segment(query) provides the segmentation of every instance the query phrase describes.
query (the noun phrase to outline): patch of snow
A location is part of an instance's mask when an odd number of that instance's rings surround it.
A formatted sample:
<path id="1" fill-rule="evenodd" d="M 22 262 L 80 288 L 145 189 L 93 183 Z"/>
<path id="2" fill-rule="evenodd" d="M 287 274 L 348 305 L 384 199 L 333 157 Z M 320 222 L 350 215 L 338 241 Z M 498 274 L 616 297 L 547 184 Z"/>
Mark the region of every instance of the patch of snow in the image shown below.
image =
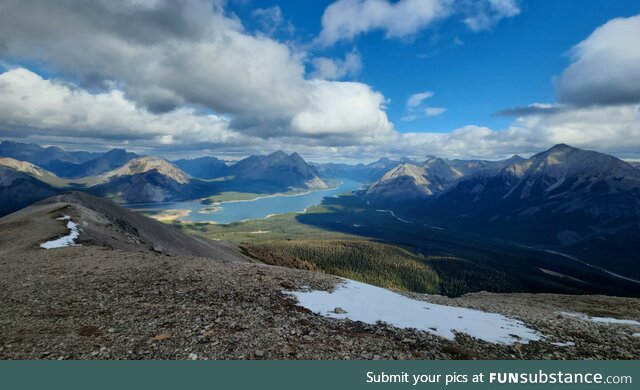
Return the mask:
<path id="1" fill-rule="evenodd" d="M 635 337 L 639 337 L 640 339 L 640 333 L 635 333 L 631 336 Z"/>
<path id="2" fill-rule="evenodd" d="M 363 227 L 363 225 L 355 224 L 353 224 L 353 227 L 359 228 L 357 227 Z"/>
<path id="3" fill-rule="evenodd" d="M 270 231 L 269 231 L 257 230 L 259 231 L 254 231 L 248 233 L 250 234 L 263 234 L 270 233 Z"/>
<path id="4" fill-rule="evenodd" d="M 592 317 L 582 313 L 570 312 L 561 312 L 556 312 L 564 317 L 575 318 L 596 323 L 613 324 L 638 325 L 640 325 L 640 321 L 624 319 L 619 319 L 604 317 Z"/>
<path id="5" fill-rule="evenodd" d="M 529 328 L 522 322 L 499 314 L 470 309 L 434 304 L 409 298 L 385 289 L 350 280 L 346 279 L 333 292 L 321 291 L 288 291 L 284 293 L 296 297 L 300 305 L 323 316 L 339 319 L 348 319 L 372 324 L 381 321 L 400 328 L 413 328 L 453 340 L 456 332 L 467 334 L 475 338 L 494 343 L 509 344 L 516 342 L 524 343 L 540 340 L 544 337 L 538 332 Z M 341 308 L 340 313 L 336 313 L 336 308 Z"/>
<path id="6" fill-rule="evenodd" d="M 45 249 L 49 249 L 58 248 L 76 245 L 75 242 L 79 235 L 77 224 L 72 221 L 69 215 L 64 216 L 56 219 L 59 220 L 64 220 L 68 221 L 66 226 L 71 232 L 67 235 L 54 240 L 48 241 L 39 246 Z"/>
<path id="7" fill-rule="evenodd" d="M 575 342 L 552 342 L 551 344 L 555 346 L 562 347 L 564 347 L 575 346 Z"/>

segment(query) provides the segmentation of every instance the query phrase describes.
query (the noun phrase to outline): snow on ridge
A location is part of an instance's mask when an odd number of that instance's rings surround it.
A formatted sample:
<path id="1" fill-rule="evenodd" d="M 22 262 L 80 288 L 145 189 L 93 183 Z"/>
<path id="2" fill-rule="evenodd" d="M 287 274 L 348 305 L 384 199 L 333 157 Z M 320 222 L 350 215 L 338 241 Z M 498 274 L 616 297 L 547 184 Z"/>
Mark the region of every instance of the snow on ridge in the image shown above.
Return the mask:
<path id="1" fill-rule="evenodd" d="M 338 319 L 348 319 L 372 324 L 381 321 L 400 328 L 413 328 L 453 340 L 456 332 L 463 333 L 475 338 L 489 342 L 502 344 L 525 343 L 542 340 L 545 336 L 528 327 L 522 322 L 499 314 L 464 308 L 435 304 L 417 300 L 398 294 L 386 289 L 343 278 L 344 282 L 332 292 L 322 291 L 284 291 L 289 295 L 297 298 L 299 305 L 323 316 Z"/>
<path id="2" fill-rule="evenodd" d="M 39 246 L 45 249 L 49 249 L 58 248 L 76 245 L 75 242 L 79 235 L 77 224 L 72 221 L 70 215 L 65 215 L 55 220 L 64 220 L 68 221 L 66 226 L 71 232 L 67 235 L 54 240 L 48 241 Z"/>
<path id="3" fill-rule="evenodd" d="M 562 316 L 570 318 L 575 318 L 596 323 L 613 324 L 636 325 L 640 325 L 640 322 L 636 321 L 637 320 L 620 319 L 605 317 L 593 317 L 582 313 L 572 312 L 566 312 L 560 311 L 556 313 Z"/>
<path id="4" fill-rule="evenodd" d="M 577 345 L 573 342 L 569 341 L 570 342 L 552 342 L 551 344 L 555 346 L 562 347 L 569 347 Z"/>

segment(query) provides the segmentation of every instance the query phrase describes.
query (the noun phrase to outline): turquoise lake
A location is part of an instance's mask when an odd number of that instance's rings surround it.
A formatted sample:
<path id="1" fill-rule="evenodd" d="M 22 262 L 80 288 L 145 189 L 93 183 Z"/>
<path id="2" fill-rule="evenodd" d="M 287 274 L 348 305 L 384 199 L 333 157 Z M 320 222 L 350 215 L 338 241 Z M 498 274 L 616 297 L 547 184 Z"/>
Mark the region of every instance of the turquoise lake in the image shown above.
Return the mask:
<path id="1" fill-rule="evenodd" d="M 126 205 L 131 209 L 152 214 L 156 214 L 172 210 L 188 210 L 189 214 L 178 219 L 179 221 L 202 222 L 213 222 L 221 224 L 226 224 L 248 220 L 265 218 L 271 215 L 299 212 L 304 212 L 306 208 L 321 204 L 325 197 L 330 197 L 360 189 L 363 183 L 349 180 L 344 180 L 336 187 L 325 190 L 316 190 L 300 194 L 286 195 L 268 195 L 254 200 L 228 201 L 216 204 L 216 210 L 209 210 L 214 205 L 203 205 L 200 200 L 178 202 Z"/>

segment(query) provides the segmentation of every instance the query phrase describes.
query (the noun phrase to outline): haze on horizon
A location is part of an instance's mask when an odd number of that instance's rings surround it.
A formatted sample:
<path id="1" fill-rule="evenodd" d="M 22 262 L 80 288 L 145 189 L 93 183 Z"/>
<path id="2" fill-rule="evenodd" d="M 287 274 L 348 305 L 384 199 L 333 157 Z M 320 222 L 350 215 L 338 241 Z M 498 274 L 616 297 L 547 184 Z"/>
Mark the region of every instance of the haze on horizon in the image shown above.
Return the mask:
<path id="1" fill-rule="evenodd" d="M 182 2 L 163 0 L 78 1 L 6 0 L 0 6 L 0 138 L 82 150 L 104 150 L 115 147 L 172 158 L 210 154 L 234 159 L 275 150 L 296 151 L 311 161 L 369 161 L 382 156 L 420 158 L 430 154 L 451 158 L 504 158 L 516 153 L 526 156 L 560 143 L 608 153 L 627 159 L 640 159 L 640 41 L 640 4 L 633 1 L 600 2 L 590 1 L 542 2 L 511 0 L 452 1 L 448 0 L 342 0 L 318 2 L 303 8 L 295 1 L 270 2 L 209 0 Z M 581 18 L 570 17 L 579 10 Z"/>

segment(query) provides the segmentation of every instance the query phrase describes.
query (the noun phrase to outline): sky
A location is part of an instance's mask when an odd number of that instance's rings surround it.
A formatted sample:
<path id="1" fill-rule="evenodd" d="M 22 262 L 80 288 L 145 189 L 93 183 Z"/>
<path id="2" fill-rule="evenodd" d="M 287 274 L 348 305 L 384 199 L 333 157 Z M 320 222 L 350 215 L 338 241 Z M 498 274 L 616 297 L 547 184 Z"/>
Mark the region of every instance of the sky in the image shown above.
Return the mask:
<path id="1" fill-rule="evenodd" d="M 505 158 L 515 154 L 530 155 L 560 143 L 610 153 L 626 159 L 640 159 L 640 25 L 640 3 L 636 0 L 332 0 L 310 2 L 253 0 L 96 0 L 4 0 L 0 5 L 0 139 L 61 145 L 68 149 L 103 150 L 115 147 L 168 157 L 211 155 L 232 158 L 278 150 L 295 151 L 314 161 L 368 161 L 383 157 Z"/>

